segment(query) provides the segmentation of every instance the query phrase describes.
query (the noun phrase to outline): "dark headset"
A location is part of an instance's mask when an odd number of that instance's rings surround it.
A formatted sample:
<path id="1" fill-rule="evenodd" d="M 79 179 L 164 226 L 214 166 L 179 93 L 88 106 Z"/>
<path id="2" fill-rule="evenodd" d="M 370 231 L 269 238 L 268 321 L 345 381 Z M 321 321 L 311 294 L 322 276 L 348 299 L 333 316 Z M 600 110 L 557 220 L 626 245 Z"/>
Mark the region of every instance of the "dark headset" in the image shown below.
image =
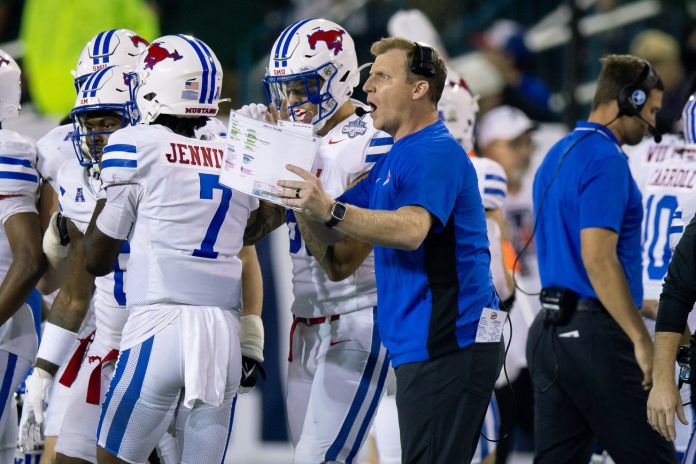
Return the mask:
<path id="1" fill-rule="evenodd" d="M 639 117 L 642 110 L 647 100 L 650 91 L 655 88 L 658 83 L 659 79 L 657 74 L 649 63 L 645 62 L 640 75 L 637 81 L 628 84 L 622 87 L 619 93 L 617 100 L 619 111 L 619 116 Z"/>
<path id="2" fill-rule="evenodd" d="M 415 46 L 411 68 L 411 72 L 414 74 L 432 78 L 435 74 L 435 54 L 433 49 L 426 45 L 422 45 L 415 41 Z"/>

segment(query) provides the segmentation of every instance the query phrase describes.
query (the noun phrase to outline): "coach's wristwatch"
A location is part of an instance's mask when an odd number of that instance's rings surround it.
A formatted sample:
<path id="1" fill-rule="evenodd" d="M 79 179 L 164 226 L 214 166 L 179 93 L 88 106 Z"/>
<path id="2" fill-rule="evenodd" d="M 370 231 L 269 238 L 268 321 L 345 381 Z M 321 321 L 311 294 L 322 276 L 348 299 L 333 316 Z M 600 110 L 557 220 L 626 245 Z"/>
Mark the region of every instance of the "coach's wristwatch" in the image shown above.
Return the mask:
<path id="1" fill-rule="evenodd" d="M 331 209 L 331 218 L 325 223 L 326 227 L 331 228 L 335 226 L 345 218 L 346 212 L 346 207 L 343 203 L 336 201 L 333 205 Z"/>

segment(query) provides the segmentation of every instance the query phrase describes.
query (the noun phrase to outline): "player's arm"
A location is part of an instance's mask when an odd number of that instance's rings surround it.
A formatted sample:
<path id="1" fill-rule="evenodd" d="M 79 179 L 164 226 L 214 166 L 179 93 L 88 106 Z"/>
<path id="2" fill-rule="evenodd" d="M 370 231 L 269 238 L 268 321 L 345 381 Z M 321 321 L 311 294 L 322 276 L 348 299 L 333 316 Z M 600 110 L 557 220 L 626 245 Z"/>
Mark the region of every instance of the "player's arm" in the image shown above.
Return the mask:
<path id="1" fill-rule="evenodd" d="M 260 200 L 258 208 L 251 212 L 244 233 L 244 246 L 254 245 L 273 231 L 282 225 L 285 221 L 285 209 L 281 206 L 270 203 Z"/>
<path id="2" fill-rule="evenodd" d="M 86 269 L 82 234 L 72 222 L 68 220 L 68 229 L 72 244 L 67 259 L 67 274 L 58 294 L 52 305 L 47 321 L 47 329 L 43 337 L 35 365 L 54 376 L 61 364 L 66 361 L 70 351 L 88 311 L 94 290 L 94 278 Z"/>
<path id="3" fill-rule="evenodd" d="M 41 187 L 38 207 L 41 224 L 42 232 L 45 232 L 48 227 L 49 221 L 53 214 L 58 211 L 58 200 L 56 192 L 53 189 L 48 182 L 44 182 Z"/>
<path id="4" fill-rule="evenodd" d="M 263 363 L 264 331 L 261 318 L 263 299 L 263 284 L 261 271 L 255 247 L 251 246 L 244 246 L 239 255 L 242 262 L 242 308 L 240 322 L 240 341 L 242 357 L 242 374 L 239 392 L 246 393 L 255 387 L 258 375 L 266 376 L 261 364 Z"/>
<path id="5" fill-rule="evenodd" d="M 499 262 L 494 266 L 490 266 L 498 272 L 493 272 L 494 285 L 499 292 L 502 299 L 510 301 L 507 306 L 511 306 L 512 298 L 515 292 L 515 287 L 512 274 L 505 265 L 505 259 L 504 250 L 507 233 L 507 226 L 501 210 L 499 208 L 491 210 L 486 210 L 486 216 L 487 220 L 491 221 L 497 225 L 499 232 L 497 239 L 498 255 Z M 491 232 L 489 229 L 489 240 L 491 237 Z"/>
<path id="6" fill-rule="evenodd" d="M 244 246 L 241 250 L 239 256 L 242 263 L 242 309 L 241 313 L 242 317 L 252 315 L 261 316 L 263 301 L 263 283 L 261 270 L 257 255 L 255 246 Z"/>
<path id="7" fill-rule="evenodd" d="M 644 375 L 643 385 L 647 390 L 652 382 L 652 362 L 653 350 L 652 341 L 638 310 L 633 302 L 623 269 L 616 253 L 616 247 L 618 240 L 618 234 L 612 230 L 598 227 L 590 227 L 581 229 L 581 256 L 592 286 L 601 302 L 613 318 L 633 343 L 636 359 Z"/>
<path id="8" fill-rule="evenodd" d="M 312 231 L 314 229 L 313 222 L 306 219 L 300 214 L 295 214 L 300 228 L 303 239 L 313 256 L 317 261 L 325 272 L 330 280 L 336 282 L 347 278 L 355 272 L 374 249 L 372 245 L 352 237 L 347 237 L 343 240 L 333 245 L 326 245 L 316 238 Z"/>
<path id="9" fill-rule="evenodd" d="M 88 311 L 94 287 L 93 277 L 86 271 L 83 250 L 82 235 L 72 222 L 69 222 L 68 229 L 74 245 L 70 249 L 67 259 L 68 269 L 66 278 L 51 308 L 44 330 L 33 371 L 26 381 L 27 390 L 20 428 L 19 446 L 32 448 L 32 427 L 43 423 L 45 405 L 59 367 L 65 363 L 74 349 L 78 331 Z"/>
<path id="10" fill-rule="evenodd" d="M 348 277 L 354 273 L 364 261 L 371 252 L 373 248 L 371 244 L 349 237 L 332 245 L 328 245 L 324 243 L 315 235 L 311 222 L 300 213 L 296 213 L 296 217 L 301 234 L 309 250 L 325 272 L 330 280 L 335 281 L 340 281 Z M 367 176 L 367 172 L 359 177 L 347 187 L 349 188 Z"/>
<path id="11" fill-rule="evenodd" d="M 21 212 L 10 216 L 5 220 L 4 225 L 12 255 L 12 263 L 0 287 L 0 326 L 9 320 L 24 303 L 46 268 L 46 261 L 41 248 L 41 229 L 39 217 L 35 212 Z M 12 201 L 4 199 L 2 201 Z"/>
<path id="12" fill-rule="evenodd" d="M 118 257 L 123 239 L 114 238 L 102 232 L 96 223 L 106 204 L 106 199 L 98 200 L 92 217 L 84 238 L 84 249 L 86 268 L 88 272 L 96 276 L 103 276 L 112 272 L 116 261 Z"/>
<path id="13" fill-rule="evenodd" d="M 676 355 L 682 333 L 687 327 L 688 315 L 696 301 L 696 222 L 692 220 L 685 230 L 674 251 L 673 257 L 668 269 L 659 303 L 656 324 L 653 385 L 648 402 L 648 419 L 653 428 L 666 438 L 671 440 L 675 439 L 675 412 L 682 423 L 686 423 L 679 393 L 674 380 Z"/>

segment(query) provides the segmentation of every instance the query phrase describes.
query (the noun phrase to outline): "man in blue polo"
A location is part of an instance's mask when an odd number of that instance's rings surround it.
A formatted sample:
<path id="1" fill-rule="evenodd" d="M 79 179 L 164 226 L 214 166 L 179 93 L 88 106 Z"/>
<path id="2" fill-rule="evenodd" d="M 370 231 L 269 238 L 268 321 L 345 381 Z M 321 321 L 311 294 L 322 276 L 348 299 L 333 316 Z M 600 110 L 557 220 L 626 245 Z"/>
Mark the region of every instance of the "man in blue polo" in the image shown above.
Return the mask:
<path id="1" fill-rule="evenodd" d="M 542 288 L 542 310 L 530 328 L 527 345 L 527 357 L 535 393 L 535 463 L 588 462 L 596 438 L 616 462 L 677 463 L 674 447 L 652 430 L 646 420 L 648 391 L 652 381 L 652 342 L 639 313 L 642 301 L 641 234 L 642 207 L 641 195 L 630 173 L 627 159 L 620 146 L 638 144 L 653 125 L 662 100 L 663 84 L 648 63 L 629 55 L 611 55 L 604 58 L 590 117 L 551 148 L 536 174 L 534 185 L 534 207 L 537 220 L 536 241 Z"/>
<path id="2" fill-rule="evenodd" d="M 306 171 L 293 167 L 287 167 L 302 177 L 304 181 L 280 181 L 278 185 L 285 188 L 285 205 L 303 208 L 298 215 L 306 239 L 309 235 L 330 244 L 347 235 L 374 245 L 378 296 L 377 322 L 383 342 L 389 351 L 397 380 L 396 397 L 401 437 L 403 463 L 450 463 L 469 462 L 475 450 L 488 401 L 503 361 L 501 336 L 505 315 L 497 309 L 499 302 L 492 285 L 485 215 L 474 168 L 467 155 L 438 117 L 437 107 L 446 79 L 445 63 L 432 49 L 401 38 L 388 38 L 373 44 L 372 51 L 376 58 L 364 87 L 375 127 L 391 134 L 395 142 L 390 152 L 379 159 L 368 176 L 336 201 L 325 193 L 318 179 Z"/>

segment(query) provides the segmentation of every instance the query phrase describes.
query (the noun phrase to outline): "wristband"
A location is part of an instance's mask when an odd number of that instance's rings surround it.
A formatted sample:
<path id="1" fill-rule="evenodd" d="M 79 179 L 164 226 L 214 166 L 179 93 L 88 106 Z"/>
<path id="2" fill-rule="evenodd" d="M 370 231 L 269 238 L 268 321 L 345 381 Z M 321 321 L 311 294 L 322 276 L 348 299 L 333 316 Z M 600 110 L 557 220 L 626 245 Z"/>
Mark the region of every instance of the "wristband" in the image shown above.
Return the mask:
<path id="1" fill-rule="evenodd" d="M 240 320 L 240 342 L 242 355 L 253 359 L 259 362 L 263 362 L 264 332 L 263 324 L 261 318 L 256 315 L 251 315 L 247 316 L 242 316 Z"/>
<path id="2" fill-rule="evenodd" d="M 66 362 L 73 351 L 78 338 L 76 333 L 63 328 L 49 322 L 46 322 L 42 336 L 42 340 L 38 350 L 37 357 L 60 367 Z"/>

